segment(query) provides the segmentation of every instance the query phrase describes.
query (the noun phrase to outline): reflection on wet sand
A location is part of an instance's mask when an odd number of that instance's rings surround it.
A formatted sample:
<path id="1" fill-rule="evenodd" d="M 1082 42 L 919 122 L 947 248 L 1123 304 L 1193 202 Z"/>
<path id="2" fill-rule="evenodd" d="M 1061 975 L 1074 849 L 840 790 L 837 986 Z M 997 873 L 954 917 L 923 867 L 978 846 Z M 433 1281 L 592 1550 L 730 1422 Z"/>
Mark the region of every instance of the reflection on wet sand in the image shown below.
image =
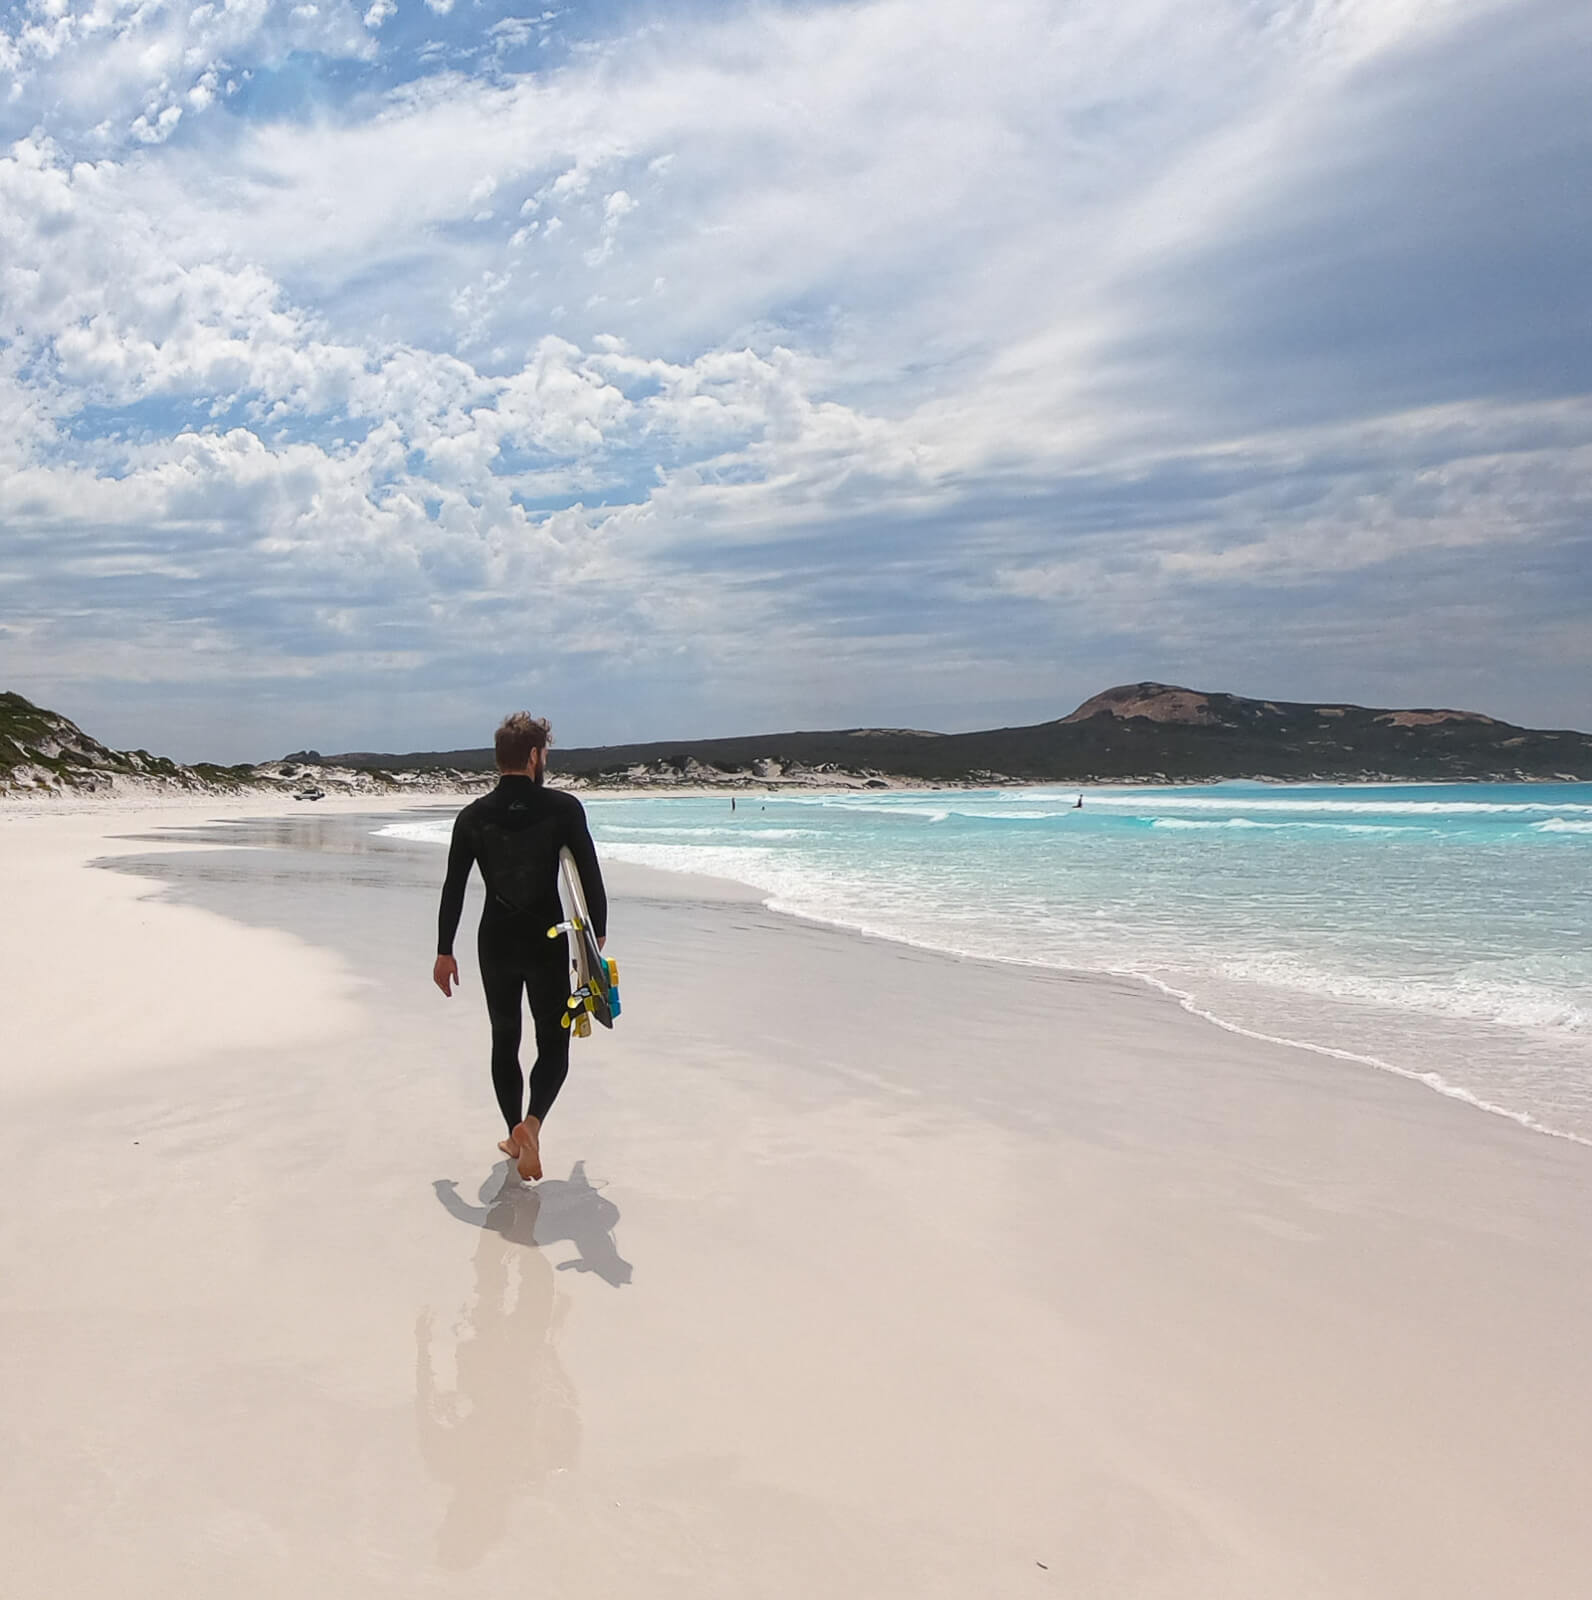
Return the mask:
<path id="1" fill-rule="evenodd" d="M 500 1164 L 482 1191 L 496 1196 L 485 1206 L 469 1206 L 448 1179 L 433 1184 L 439 1199 L 452 1215 L 479 1228 L 473 1294 L 454 1327 L 452 1390 L 439 1385 L 432 1314 L 422 1311 L 416 1326 L 416 1417 L 422 1458 L 452 1492 L 438 1535 L 438 1562 L 454 1570 L 473 1566 L 505 1536 L 514 1501 L 578 1460 L 581 1429 L 577 1398 L 555 1346 L 567 1303 L 556 1294 L 554 1269 L 539 1247 L 563 1238 L 575 1243 L 581 1255 L 564 1266 L 595 1272 L 615 1284 L 628 1281 L 631 1267 L 620 1258 L 611 1230 L 620 1213 L 590 1185 L 579 1163 L 567 1179 L 525 1188 Z"/>

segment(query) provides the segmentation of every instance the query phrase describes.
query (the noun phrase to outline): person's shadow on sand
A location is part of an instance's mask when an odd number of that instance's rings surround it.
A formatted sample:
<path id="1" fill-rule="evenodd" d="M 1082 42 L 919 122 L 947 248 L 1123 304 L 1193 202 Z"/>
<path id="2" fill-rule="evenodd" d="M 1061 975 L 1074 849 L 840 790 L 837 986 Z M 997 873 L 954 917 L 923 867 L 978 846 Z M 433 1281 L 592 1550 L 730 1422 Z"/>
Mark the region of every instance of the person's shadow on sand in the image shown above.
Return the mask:
<path id="1" fill-rule="evenodd" d="M 633 1266 L 621 1257 L 612 1231 L 620 1220 L 619 1207 L 588 1181 L 583 1162 L 575 1163 L 567 1180 L 545 1180 L 532 1189 L 521 1186 L 506 1161 L 496 1164 L 480 1189 L 481 1206 L 471 1206 L 459 1196 L 454 1179 L 435 1179 L 432 1187 L 444 1209 L 463 1223 L 497 1233 L 533 1249 L 569 1240 L 577 1249 L 577 1258 L 558 1264 L 558 1270 L 593 1272 L 617 1288 L 632 1281 Z"/>

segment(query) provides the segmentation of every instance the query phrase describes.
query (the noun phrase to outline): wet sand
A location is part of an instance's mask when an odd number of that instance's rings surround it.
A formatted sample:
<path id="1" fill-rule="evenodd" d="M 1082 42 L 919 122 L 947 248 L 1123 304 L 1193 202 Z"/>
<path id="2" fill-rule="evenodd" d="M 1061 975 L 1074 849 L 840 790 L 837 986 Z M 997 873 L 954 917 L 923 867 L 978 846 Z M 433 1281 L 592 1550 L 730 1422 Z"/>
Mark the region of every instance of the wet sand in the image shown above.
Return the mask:
<path id="1" fill-rule="evenodd" d="M 441 851 L 369 834 L 367 800 L 234 828 L 220 847 L 204 819 L 249 805 L 171 810 L 0 819 L 7 1002 L 0 1141 L 11 1189 L 0 1217 L 0 1403 L 12 1446 L 0 1455 L 0 1526 L 9 1592 L 24 1596 L 476 1595 L 498 1587 L 562 1596 L 843 1596 L 1582 1597 L 1591 1566 L 1592 1150 L 1533 1134 L 1390 1077 L 1218 1031 L 1133 985 L 953 960 L 775 916 L 736 886 L 616 868 L 612 940 L 626 1003 L 619 1029 L 576 1044 L 571 1080 L 545 1131 L 546 1182 L 521 1188 L 501 1160 L 469 940 L 460 939 L 464 992 L 447 1002 L 428 984 Z"/>

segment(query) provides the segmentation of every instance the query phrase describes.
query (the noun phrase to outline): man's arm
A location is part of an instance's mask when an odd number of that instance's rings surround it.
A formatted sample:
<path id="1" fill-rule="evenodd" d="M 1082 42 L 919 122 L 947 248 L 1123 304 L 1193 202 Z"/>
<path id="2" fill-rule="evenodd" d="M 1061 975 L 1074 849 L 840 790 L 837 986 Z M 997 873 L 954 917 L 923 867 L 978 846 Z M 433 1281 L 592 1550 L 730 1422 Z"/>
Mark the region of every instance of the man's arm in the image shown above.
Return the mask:
<path id="1" fill-rule="evenodd" d="M 468 877 L 475 860 L 472 831 L 465 822 L 465 813 L 461 812 L 454 825 L 450 846 L 447 870 L 439 905 L 437 956 L 433 974 L 434 981 L 446 996 L 451 996 L 450 982 L 458 982 L 458 967 L 453 955 L 453 944 L 461 916 Z"/>
<path id="2" fill-rule="evenodd" d="M 583 807 L 576 800 L 570 842 L 570 848 L 576 864 L 594 933 L 600 944 L 605 940 L 607 929 L 607 899 L 594 844 L 591 838 Z"/>

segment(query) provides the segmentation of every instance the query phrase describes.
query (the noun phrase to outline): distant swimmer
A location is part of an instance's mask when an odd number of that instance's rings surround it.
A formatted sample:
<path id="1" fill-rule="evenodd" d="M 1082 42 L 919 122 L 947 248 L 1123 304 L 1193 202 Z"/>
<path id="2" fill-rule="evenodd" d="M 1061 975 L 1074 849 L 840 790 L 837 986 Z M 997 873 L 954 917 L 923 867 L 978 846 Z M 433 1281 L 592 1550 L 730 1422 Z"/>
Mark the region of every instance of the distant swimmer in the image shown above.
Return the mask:
<path id="1" fill-rule="evenodd" d="M 549 927 L 565 920 L 558 889 L 561 849 L 568 846 L 576 864 L 599 949 L 606 940 L 607 902 L 600 869 L 582 805 L 572 794 L 544 787 L 548 721 L 517 711 L 495 731 L 495 755 L 500 778 L 495 788 L 463 809 L 455 821 L 440 907 L 434 981 L 446 997 L 460 980 L 453 948 L 471 867 L 479 864 L 487 892 L 478 933 L 478 956 L 491 1028 L 491 1070 L 494 1089 L 509 1135 L 497 1147 L 514 1162 L 521 1179 L 541 1179 L 539 1132 L 567 1076 L 570 1031 L 564 1026 L 570 991 L 570 963 L 567 937 L 548 938 Z M 538 1053 L 529 1076 L 529 1101 L 521 1113 L 527 1086 L 521 1070 L 522 999 L 529 999 Z"/>
<path id="2" fill-rule="evenodd" d="M 730 803 L 730 807 L 733 814 L 736 809 L 736 799 L 732 795 Z"/>
<path id="3" fill-rule="evenodd" d="M 1083 796 L 1080 794 L 1076 801 L 1074 809 L 1082 809 L 1084 804 Z"/>

